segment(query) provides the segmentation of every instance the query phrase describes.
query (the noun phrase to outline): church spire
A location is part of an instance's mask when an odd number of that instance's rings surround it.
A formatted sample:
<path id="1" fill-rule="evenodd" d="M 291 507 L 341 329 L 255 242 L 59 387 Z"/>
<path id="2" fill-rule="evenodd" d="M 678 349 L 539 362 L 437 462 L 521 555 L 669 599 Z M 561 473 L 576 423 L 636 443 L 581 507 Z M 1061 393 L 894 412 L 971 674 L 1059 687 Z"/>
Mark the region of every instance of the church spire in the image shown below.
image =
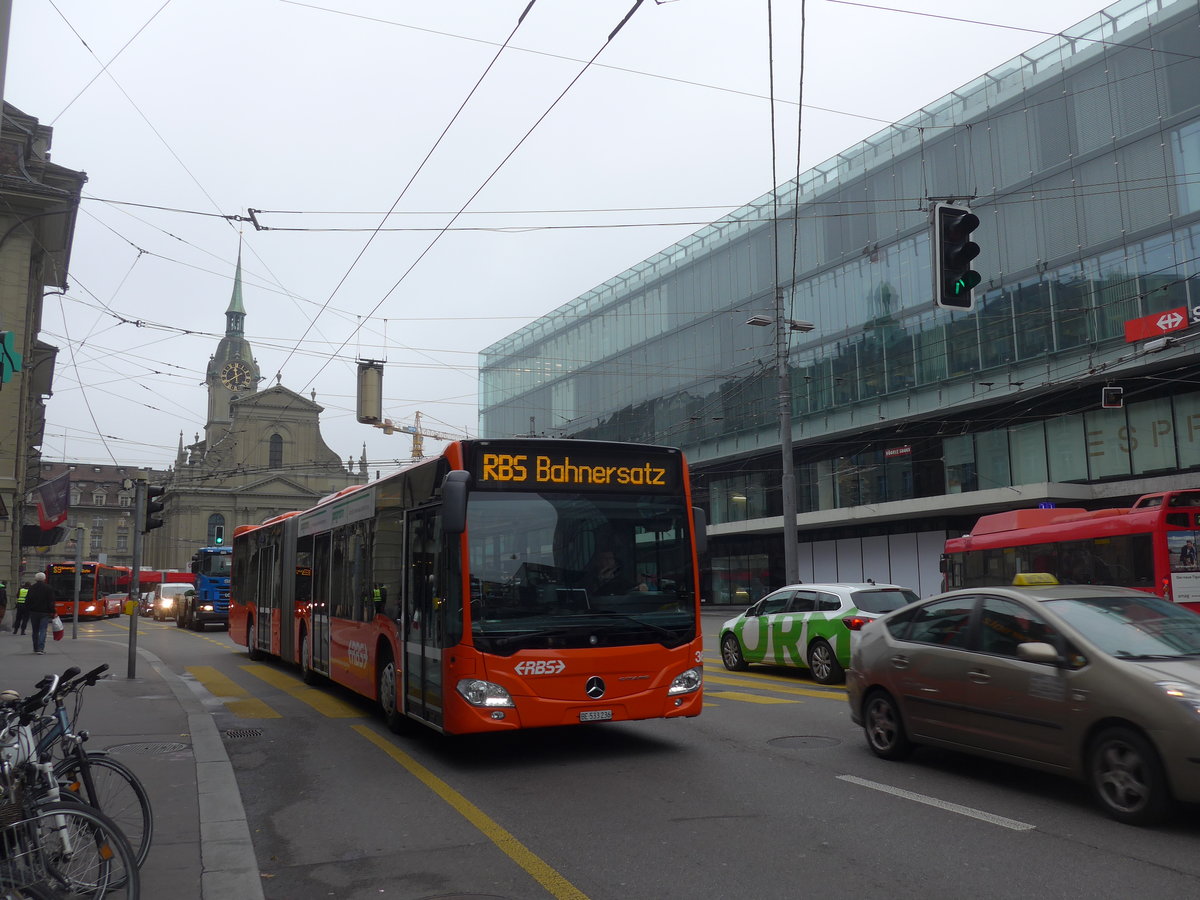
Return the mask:
<path id="1" fill-rule="evenodd" d="M 233 289 L 230 302 L 225 314 L 227 319 L 226 336 L 241 336 L 244 332 L 244 321 L 246 314 L 243 304 L 242 293 L 242 274 L 241 245 L 239 249 Z"/>

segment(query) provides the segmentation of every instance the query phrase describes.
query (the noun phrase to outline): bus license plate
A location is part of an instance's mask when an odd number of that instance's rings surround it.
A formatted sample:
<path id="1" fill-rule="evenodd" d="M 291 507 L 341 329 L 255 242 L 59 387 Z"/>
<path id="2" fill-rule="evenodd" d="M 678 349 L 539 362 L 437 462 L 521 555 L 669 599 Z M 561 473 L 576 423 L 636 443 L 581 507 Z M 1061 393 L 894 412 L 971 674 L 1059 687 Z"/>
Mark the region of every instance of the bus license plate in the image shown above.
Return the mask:
<path id="1" fill-rule="evenodd" d="M 612 710 L 588 710 L 580 712 L 579 717 L 579 721 L 583 722 L 594 721 L 602 721 L 611 720 L 613 715 Z"/>

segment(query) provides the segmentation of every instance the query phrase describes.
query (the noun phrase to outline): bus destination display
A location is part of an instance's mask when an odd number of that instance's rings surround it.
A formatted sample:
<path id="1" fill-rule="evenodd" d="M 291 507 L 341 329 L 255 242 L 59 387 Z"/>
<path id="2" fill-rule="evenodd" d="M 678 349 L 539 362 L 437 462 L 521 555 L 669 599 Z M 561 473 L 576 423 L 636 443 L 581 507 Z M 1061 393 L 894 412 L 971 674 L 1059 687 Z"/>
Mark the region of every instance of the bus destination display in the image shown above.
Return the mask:
<path id="1" fill-rule="evenodd" d="M 493 452 L 489 449 L 478 453 L 474 472 L 476 487 L 480 489 L 535 489 L 636 491 L 641 493 L 677 490 L 679 457 L 668 454 L 633 458 L 620 454 L 602 456 L 564 452 L 520 453 Z"/>

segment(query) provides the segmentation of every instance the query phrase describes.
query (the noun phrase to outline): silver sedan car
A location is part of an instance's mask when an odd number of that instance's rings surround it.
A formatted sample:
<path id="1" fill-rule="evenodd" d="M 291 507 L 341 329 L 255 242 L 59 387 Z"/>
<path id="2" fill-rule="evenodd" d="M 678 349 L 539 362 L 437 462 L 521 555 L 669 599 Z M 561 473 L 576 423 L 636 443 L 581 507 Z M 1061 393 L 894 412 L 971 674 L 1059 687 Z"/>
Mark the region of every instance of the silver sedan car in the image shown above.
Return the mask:
<path id="1" fill-rule="evenodd" d="M 1175 801 L 1200 802 L 1200 615 L 1144 592 L 1124 588 L 1078 585 L 962 589 L 929 598 L 865 624 L 853 649 L 847 681 L 852 720 L 863 727 L 869 748 L 883 759 L 901 759 L 917 744 L 935 745 L 1073 777 L 1087 783 L 1100 806 L 1116 820 L 1136 825 L 1162 820 Z"/>

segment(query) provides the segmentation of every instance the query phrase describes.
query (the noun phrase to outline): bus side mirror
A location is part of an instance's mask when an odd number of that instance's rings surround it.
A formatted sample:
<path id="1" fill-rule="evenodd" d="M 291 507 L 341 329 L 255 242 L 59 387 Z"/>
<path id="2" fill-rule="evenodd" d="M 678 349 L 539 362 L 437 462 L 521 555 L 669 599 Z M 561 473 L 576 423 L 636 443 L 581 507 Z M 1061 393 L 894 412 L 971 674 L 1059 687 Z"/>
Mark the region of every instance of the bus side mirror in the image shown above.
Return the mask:
<path id="1" fill-rule="evenodd" d="M 466 514 L 470 480 L 470 473 L 460 470 L 451 470 L 445 477 L 442 484 L 442 529 L 445 534 L 462 534 L 466 528 Z"/>
<path id="2" fill-rule="evenodd" d="M 693 515 L 693 528 L 695 536 L 696 551 L 698 556 L 703 555 L 707 550 L 707 520 L 705 511 L 699 507 L 693 507 L 692 511 Z"/>

